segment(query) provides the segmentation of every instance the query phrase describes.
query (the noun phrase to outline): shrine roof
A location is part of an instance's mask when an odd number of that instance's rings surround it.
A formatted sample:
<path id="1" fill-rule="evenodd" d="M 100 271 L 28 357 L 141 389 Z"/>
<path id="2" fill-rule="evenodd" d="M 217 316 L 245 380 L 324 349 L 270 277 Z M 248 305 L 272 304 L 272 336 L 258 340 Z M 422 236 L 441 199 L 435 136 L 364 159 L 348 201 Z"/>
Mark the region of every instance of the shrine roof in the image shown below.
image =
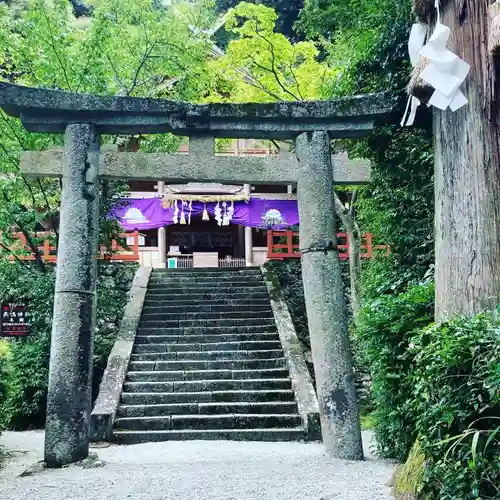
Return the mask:
<path id="1" fill-rule="evenodd" d="M 218 104 L 191 104 L 187 102 L 133 97 L 102 97 L 93 95 L 72 93 L 58 90 L 34 88 L 0 82 L 0 107 L 9 115 L 19 117 L 28 131 L 62 133 L 69 123 L 93 123 L 101 134 L 125 134 L 172 133 L 183 136 L 203 135 L 231 138 L 278 139 L 291 139 L 302 133 L 317 130 L 327 130 L 333 138 L 358 137 L 368 135 L 376 124 L 387 117 L 394 107 L 394 102 L 383 93 L 362 95 L 327 101 L 309 101 L 262 103 Z"/>

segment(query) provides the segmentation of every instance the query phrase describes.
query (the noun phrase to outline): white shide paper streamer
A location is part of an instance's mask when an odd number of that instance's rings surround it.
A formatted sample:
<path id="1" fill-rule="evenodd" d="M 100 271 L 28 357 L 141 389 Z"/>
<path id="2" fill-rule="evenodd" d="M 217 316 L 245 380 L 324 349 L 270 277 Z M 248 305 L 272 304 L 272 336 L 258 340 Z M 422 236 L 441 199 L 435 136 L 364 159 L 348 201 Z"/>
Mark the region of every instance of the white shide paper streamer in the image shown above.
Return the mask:
<path id="1" fill-rule="evenodd" d="M 470 65 L 447 48 L 447 44 L 451 33 L 450 28 L 442 24 L 439 6 L 439 0 L 436 0 L 435 4 L 437 11 L 437 22 L 434 32 L 424 46 L 428 26 L 421 23 L 414 24 L 411 31 L 408 46 L 411 62 L 414 67 L 423 56 L 430 62 L 421 73 L 419 77 L 435 89 L 427 105 L 434 106 L 442 110 L 450 109 L 454 112 L 469 103 L 460 88 L 471 69 Z M 410 97 L 400 126 L 409 126 L 413 124 L 420 101 L 414 95 Z"/>

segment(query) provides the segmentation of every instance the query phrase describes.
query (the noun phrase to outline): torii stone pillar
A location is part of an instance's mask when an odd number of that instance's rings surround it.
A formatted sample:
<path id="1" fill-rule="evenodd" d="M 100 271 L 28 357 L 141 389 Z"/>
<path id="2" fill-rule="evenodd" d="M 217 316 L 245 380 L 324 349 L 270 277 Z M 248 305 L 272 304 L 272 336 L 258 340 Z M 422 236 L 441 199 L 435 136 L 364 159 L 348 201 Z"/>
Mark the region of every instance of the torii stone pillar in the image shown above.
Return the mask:
<path id="1" fill-rule="evenodd" d="M 369 182 L 369 165 L 362 161 L 347 161 L 330 157 L 328 139 L 364 137 L 372 132 L 377 122 L 387 117 L 394 106 L 381 93 L 329 101 L 194 105 L 180 102 L 126 97 L 103 97 L 29 88 L 0 82 L 0 105 L 8 115 L 19 117 L 28 131 L 46 133 L 66 133 L 66 153 L 24 153 L 20 170 L 26 175 L 63 177 L 63 199 L 51 357 L 46 447 L 46 459 L 49 466 L 59 466 L 79 460 L 88 454 L 88 419 L 90 411 L 91 335 L 95 310 L 95 275 L 97 244 L 97 175 L 109 179 L 126 179 L 161 180 L 171 183 L 191 181 L 251 184 L 297 184 L 301 222 L 301 244 L 303 251 L 303 275 L 324 437 L 327 450 L 333 456 L 348 459 L 362 459 L 359 424 L 347 335 L 346 313 L 338 257 L 334 251 L 335 235 L 333 184 L 353 185 Z M 147 134 L 168 132 L 194 138 L 194 155 L 173 155 L 134 153 L 107 153 L 97 156 L 98 134 Z M 214 157 L 213 152 L 214 137 L 295 140 L 300 163 L 294 158 L 274 158 Z"/>
<path id="2" fill-rule="evenodd" d="M 300 221 L 300 246 L 302 266 L 302 274 L 319 406 L 323 441 L 328 452 L 337 458 L 361 461 L 363 453 L 354 375 L 349 343 L 347 311 L 337 246 L 334 195 L 329 135 L 325 132 L 302 133 L 296 140 L 296 151 L 299 162 L 297 193 Z"/>
<path id="3" fill-rule="evenodd" d="M 91 409 L 92 369 L 93 352 L 92 345 L 92 336 L 95 325 L 99 206 L 98 170 L 99 166 L 99 136 L 93 126 L 88 124 L 69 124 L 65 133 L 65 149 L 62 180 L 63 186 L 61 205 L 58 262 L 57 268 L 51 343 L 45 437 L 45 461 L 49 467 L 57 467 L 80 460 L 88 456 L 89 441 L 88 432 Z"/>

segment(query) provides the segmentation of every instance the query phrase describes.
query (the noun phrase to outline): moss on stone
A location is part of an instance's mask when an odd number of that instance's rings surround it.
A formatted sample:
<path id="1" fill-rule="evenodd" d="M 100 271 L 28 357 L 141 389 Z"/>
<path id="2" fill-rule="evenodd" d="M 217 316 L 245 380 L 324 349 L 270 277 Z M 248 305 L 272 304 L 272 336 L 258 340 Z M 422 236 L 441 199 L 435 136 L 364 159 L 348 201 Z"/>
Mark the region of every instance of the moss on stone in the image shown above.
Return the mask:
<path id="1" fill-rule="evenodd" d="M 425 467 L 425 458 L 420 443 L 417 439 L 412 449 L 405 464 L 398 466 L 394 475 L 394 484 L 392 493 L 396 500 L 429 500 L 428 496 L 422 494 L 423 479 Z"/>

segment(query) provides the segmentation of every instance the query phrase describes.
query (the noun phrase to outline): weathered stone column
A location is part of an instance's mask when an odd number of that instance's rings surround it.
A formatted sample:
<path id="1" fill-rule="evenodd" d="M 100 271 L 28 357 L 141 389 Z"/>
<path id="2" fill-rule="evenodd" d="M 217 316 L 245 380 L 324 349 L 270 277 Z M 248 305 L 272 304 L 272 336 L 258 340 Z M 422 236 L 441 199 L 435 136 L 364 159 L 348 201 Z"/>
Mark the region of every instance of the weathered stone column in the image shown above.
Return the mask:
<path id="1" fill-rule="evenodd" d="M 166 267 L 167 257 L 167 251 L 166 230 L 165 226 L 158 229 L 158 249 L 160 265 L 162 267 Z M 160 197 L 165 194 L 165 181 L 158 181 L 158 192 Z"/>
<path id="2" fill-rule="evenodd" d="M 253 266 L 253 244 L 252 227 L 245 227 L 245 254 L 246 266 L 249 267 Z M 244 184 L 244 188 L 245 194 L 251 195 L 251 184 Z"/>
<path id="3" fill-rule="evenodd" d="M 301 134 L 296 141 L 297 156 L 300 163 L 297 189 L 300 221 L 300 245 L 302 256 L 302 272 L 312 352 L 320 411 L 323 441 L 328 453 L 337 458 L 360 461 L 363 457 L 359 417 L 352 360 L 349 343 L 347 313 L 339 259 L 337 251 L 333 180 L 329 136 L 325 131 Z"/>
<path id="4" fill-rule="evenodd" d="M 48 467 L 60 467 L 87 457 L 89 449 L 89 420 L 91 411 L 92 347 L 92 335 L 95 323 L 99 206 L 99 187 L 98 178 L 99 156 L 99 136 L 91 124 L 71 124 L 66 127 L 60 228 L 53 323 L 52 329 L 45 438 L 45 460 Z"/>

